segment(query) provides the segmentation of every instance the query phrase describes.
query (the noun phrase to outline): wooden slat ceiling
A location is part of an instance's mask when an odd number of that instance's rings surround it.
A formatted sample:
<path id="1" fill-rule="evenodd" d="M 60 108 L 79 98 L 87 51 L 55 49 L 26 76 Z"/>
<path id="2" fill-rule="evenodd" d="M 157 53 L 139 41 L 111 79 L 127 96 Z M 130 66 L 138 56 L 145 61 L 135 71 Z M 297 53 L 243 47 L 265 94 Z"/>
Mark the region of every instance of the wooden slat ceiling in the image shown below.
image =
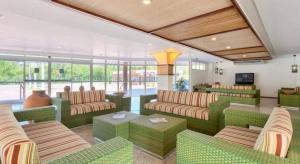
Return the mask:
<path id="1" fill-rule="evenodd" d="M 259 57 L 265 58 L 266 54 L 270 57 L 264 46 L 239 8 L 234 0 L 158 0 L 152 0 L 151 5 L 143 5 L 141 0 L 52 0 L 52 1 L 111 21 L 155 35 L 169 40 L 219 56 L 230 60 L 258 58 Z M 253 54 L 245 58 L 243 54 Z"/>

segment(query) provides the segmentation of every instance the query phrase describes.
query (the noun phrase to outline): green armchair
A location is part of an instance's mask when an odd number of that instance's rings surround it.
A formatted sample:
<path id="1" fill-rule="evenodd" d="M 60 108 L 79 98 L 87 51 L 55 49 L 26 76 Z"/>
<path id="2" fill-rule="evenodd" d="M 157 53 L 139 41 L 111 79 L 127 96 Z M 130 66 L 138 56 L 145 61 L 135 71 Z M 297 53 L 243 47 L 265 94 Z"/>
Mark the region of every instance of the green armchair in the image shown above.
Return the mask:
<path id="1" fill-rule="evenodd" d="M 292 121 L 294 131 L 292 140 L 289 149 L 288 153 L 286 158 L 282 158 L 259 151 L 236 144 L 225 141 L 214 137 L 199 133 L 188 130 L 182 132 L 177 135 L 177 151 L 176 156 L 177 164 L 181 164 L 216 163 L 255 163 L 259 164 L 270 163 L 300 163 L 300 119 L 296 118 L 293 118 Z M 228 110 L 225 110 L 225 125 L 232 125 L 242 127 L 249 127 L 249 125 L 263 127 L 267 120 L 269 115 L 261 113 L 239 110 L 232 109 Z"/>
<path id="2" fill-rule="evenodd" d="M 300 107 L 300 92 L 293 94 L 289 95 L 291 94 L 284 94 L 283 91 L 284 89 L 289 90 L 294 90 L 294 88 L 283 88 L 279 90 L 278 91 L 278 104 L 280 104 L 280 106 L 296 107 Z"/>

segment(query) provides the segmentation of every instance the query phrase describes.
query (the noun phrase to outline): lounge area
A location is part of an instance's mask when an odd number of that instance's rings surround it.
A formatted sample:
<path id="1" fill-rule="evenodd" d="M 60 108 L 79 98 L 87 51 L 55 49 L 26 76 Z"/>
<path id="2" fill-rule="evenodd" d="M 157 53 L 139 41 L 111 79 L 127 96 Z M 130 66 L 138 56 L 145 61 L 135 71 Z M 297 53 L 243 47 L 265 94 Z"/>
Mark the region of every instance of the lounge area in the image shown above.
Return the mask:
<path id="1" fill-rule="evenodd" d="M 300 45 L 300 25 L 294 18 L 300 14 L 300 1 L 260 0 L 139 0 L 135 1 L 99 0 L 90 1 L 76 0 L 11 0 L 0 2 L 0 163 L 5 164 L 221 164 L 225 163 L 248 164 L 300 164 Z"/>

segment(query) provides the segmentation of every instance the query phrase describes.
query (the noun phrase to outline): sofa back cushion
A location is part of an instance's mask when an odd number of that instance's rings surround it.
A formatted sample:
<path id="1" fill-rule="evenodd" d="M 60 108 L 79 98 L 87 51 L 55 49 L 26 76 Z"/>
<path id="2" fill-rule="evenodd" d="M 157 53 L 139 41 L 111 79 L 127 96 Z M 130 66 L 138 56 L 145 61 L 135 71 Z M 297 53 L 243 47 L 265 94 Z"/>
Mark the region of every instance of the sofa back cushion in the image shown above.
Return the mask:
<path id="1" fill-rule="evenodd" d="M 82 104 L 83 102 L 82 95 L 80 91 L 73 91 L 69 92 L 69 98 L 70 102 L 72 105 L 77 104 Z"/>
<path id="2" fill-rule="evenodd" d="M 157 95 L 158 102 L 163 102 L 179 104 L 199 107 L 206 108 L 210 105 L 209 104 L 214 102 L 218 100 L 218 94 L 216 93 L 209 93 L 191 92 L 179 92 L 175 91 L 159 90 L 158 93 L 158 97 Z"/>
<path id="3" fill-rule="evenodd" d="M 0 109 L 0 143 L 1 159 L 1 163 L 4 164 L 33 164 L 40 163 L 36 144 L 27 137 L 27 136 L 15 118 L 11 110 L 8 110 Z"/>
<path id="4" fill-rule="evenodd" d="M 277 107 L 275 108 L 274 108 L 258 138 L 255 144 L 254 149 L 263 151 L 264 152 L 274 155 L 282 157 L 285 157 L 288 151 L 289 146 L 292 138 L 293 132 L 293 131 L 290 114 L 289 113 L 286 109 Z"/>

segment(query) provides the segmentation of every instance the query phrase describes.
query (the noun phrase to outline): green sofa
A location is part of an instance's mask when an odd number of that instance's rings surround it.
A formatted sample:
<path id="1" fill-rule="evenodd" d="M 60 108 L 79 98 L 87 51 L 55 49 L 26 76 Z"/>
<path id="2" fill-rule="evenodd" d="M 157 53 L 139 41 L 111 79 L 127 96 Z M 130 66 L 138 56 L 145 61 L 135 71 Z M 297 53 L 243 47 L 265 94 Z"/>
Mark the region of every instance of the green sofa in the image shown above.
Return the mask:
<path id="1" fill-rule="evenodd" d="M 208 106 L 208 110 L 209 114 L 207 120 L 203 119 L 194 118 L 166 112 L 155 110 L 146 109 L 144 105 L 155 99 L 157 99 L 157 95 L 142 95 L 140 98 L 140 114 L 145 115 L 150 115 L 156 113 L 167 115 L 180 118 L 183 118 L 187 120 L 187 128 L 192 130 L 210 135 L 214 135 L 215 134 L 224 127 L 224 119 L 223 110 L 228 107 L 229 107 L 230 103 L 228 100 L 219 100 L 209 104 Z M 201 94 L 209 94 L 207 93 L 198 93 Z M 183 105 L 181 104 L 177 104 L 178 106 Z M 171 103 L 170 105 L 174 105 L 174 102 L 173 104 Z M 197 93 L 199 92 L 195 92 L 193 93 Z M 180 98 L 183 99 L 183 97 Z M 194 92 L 189 92 L 192 93 Z"/>
<path id="2" fill-rule="evenodd" d="M 206 88 L 206 91 L 209 92 L 213 92 L 218 93 L 220 94 L 219 98 L 228 100 L 232 103 L 236 103 L 250 105 L 259 105 L 260 103 L 260 90 L 258 89 L 251 89 L 247 90 L 243 89 L 232 89 L 233 85 L 232 87 L 228 87 L 228 89 L 224 88 Z"/>
<path id="3" fill-rule="evenodd" d="M 97 111 L 90 112 L 81 114 L 71 115 L 71 104 L 70 100 L 67 100 L 61 97 L 53 98 L 52 100 L 52 104 L 55 105 L 57 110 L 56 119 L 61 122 L 69 128 L 71 128 L 83 125 L 92 123 L 92 120 L 94 116 L 102 115 L 116 112 L 121 111 L 130 111 L 131 99 L 130 97 L 123 97 L 114 95 L 110 95 L 106 94 L 105 97 L 106 101 L 104 102 L 109 102 L 115 104 L 115 107 L 108 109 Z M 56 95 L 61 96 L 60 92 Z"/>
<path id="4" fill-rule="evenodd" d="M 300 121 L 299 117 L 295 117 L 291 112 L 293 129 L 294 133 L 289 147 L 288 153 L 286 158 L 281 158 L 267 153 L 242 146 L 241 145 L 225 141 L 221 139 L 188 130 L 182 132 L 177 135 L 177 164 L 183 164 L 214 163 L 250 163 L 261 164 L 270 163 L 274 164 L 281 163 L 300 163 Z M 226 126 L 234 126 L 246 128 L 250 125 L 261 127 L 264 126 L 268 119 L 269 115 L 261 113 L 242 110 L 230 109 L 225 110 L 225 122 Z"/>
<path id="5" fill-rule="evenodd" d="M 70 163 L 75 164 L 100 163 L 117 163 L 122 164 L 124 163 L 129 164 L 133 163 L 133 144 L 123 138 L 117 137 L 100 144 L 92 145 L 89 144 L 76 134 L 60 123 L 55 121 L 56 111 L 54 106 L 49 106 L 47 107 L 35 108 L 17 111 L 15 111 L 0 109 L 0 115 L 1 121 L 0 128 L 2 129 L 0 133 L 0 148 L 2 152 L 11 152 L 9 153 L 1 153 L 1 163 L 13 163 L 10 161 L 17 161 L 17 163 L 32 164 L 48 163 L 55 164 L 66 164 Z M 23 122 L 22 126 L 17 122 Z"/>
<path id="6" fill-rule="evenodd" d="M 283 90 L 294 90 L 294 88 L 283 88 L 278 90 L 278 104 L 280 104 L 280 106 L 297 107 L 299 107 L 300 109 L 300 92 L 298 92 L 294 94 L 288 95 L 290 94 L 285 94 L 284 95 Z"/>

